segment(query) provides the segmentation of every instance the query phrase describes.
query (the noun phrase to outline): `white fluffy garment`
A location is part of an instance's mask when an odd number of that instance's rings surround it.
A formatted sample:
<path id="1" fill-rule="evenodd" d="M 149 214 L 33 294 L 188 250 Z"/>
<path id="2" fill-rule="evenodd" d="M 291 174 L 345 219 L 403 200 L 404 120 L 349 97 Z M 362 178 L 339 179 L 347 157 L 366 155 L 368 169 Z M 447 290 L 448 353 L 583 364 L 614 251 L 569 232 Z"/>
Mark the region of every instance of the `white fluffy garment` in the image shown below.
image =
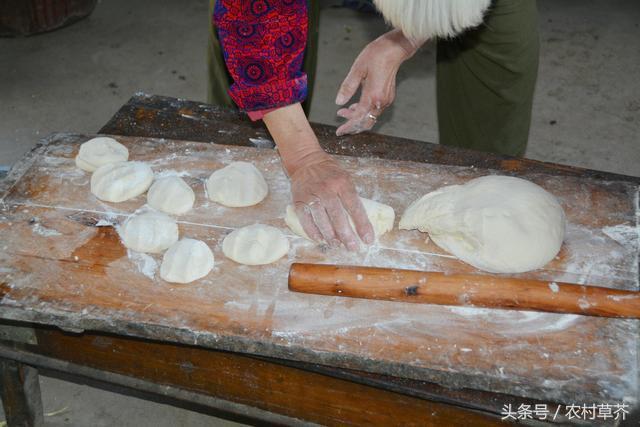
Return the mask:
<path id="1" fill-rule="evenodd" d="M 468 29 L 476 27 L 482 23 L 485 13 L 491 4 L 491 0 L 374 0 L 375 4 L 389 23 L 403 32 L 409 38 L 422 41 L 436 37 L 447 38 L 453 37 Z"/>

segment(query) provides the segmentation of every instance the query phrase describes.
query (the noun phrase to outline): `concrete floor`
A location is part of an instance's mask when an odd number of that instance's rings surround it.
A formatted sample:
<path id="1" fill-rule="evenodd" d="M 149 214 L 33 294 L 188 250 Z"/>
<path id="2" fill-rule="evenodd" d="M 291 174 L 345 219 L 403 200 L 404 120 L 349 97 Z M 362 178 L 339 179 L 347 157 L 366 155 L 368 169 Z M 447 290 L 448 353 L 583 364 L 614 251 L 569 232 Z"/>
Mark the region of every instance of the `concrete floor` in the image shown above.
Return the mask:
<path id="1" fill-rule="evenodd" d="M 0 167 L 14 163 L 40 138 L 53 131 L 96 132 L 134 92 L 139 91 L 204 101 L 206 96 L 205 55 L 208 17 L 206 0 L 155 0 L 151 8 L 148 2 L 120 0 L 100 1 L 91 18 L 58 31 L 28 38 L 0 39 Z M 640 172 L 640 4 L 637 0 L 539 0 L 542 47 L 540 74 L 536 95 L 531 135 L 527 157 L 638 176 Z M 45 377 L 41 380 L 46 411 L 69 407 L 65 413 L 47 418 L 47 425 L 110 425 L 133 426 L 215 425 L 225 423 L 205 415 Z M 386 28 L 380 19 L 339 8 L 324 8 L 322 16 L 319 74 L 311 115 L 313 121 L 338 124 L 333 102 L 337 88 L 360 49 Z M 437 119 L 435 110 L 434 51 L 432 46 L 424 49 L 400 71 L 397 102 L 385 115 L 377 129 L 381 133 L 437 142 Z"/>
<path id="2" fill-rule="evenodd" d="M 245 425 L 188 410 L 94 387 L 61 380 L 56 378 L 41 376 L 40 381 L 42 392 L 46 427 L 89 427 L 174 427 L 178 426 L 201 427 L 231 427 Z M 0 407 L 0 420 L 4 420 L 4 415 Z"/>

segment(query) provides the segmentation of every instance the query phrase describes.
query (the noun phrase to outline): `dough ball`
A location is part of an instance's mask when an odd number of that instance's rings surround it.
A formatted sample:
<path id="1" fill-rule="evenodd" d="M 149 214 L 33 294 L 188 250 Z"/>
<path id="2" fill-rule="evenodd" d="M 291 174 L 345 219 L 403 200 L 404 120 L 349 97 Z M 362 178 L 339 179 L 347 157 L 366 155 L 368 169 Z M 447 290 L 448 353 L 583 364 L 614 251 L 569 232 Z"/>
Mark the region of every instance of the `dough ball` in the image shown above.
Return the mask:
<path id="1" fill-rule="evenodd" d="M 119 143 L 114 139 L 109 137 L 96 137 L 84 143 L 80 146 L 79 152 L 75 159 L 76 166 L 86 171 L 91 172 L 106 164 L 127 161 L 129 154 L 128 149 L 123 145 Z"/>
<path id="2" fill-rule="evenodd" d="M 518 273 L 541 268 L 556 256 L 563 242 L 565 229 L 565 213 L 555 197 L 537 185 L 524 179 L 504 176 L 486 176 L 469 181 L 463 185 L 446 186 L 428 194 L 413 202 L 404 213 L 399 224 L 400 229 L 417 229 L 428 234 L 437 245 L 478 269 L 496 273 Z"/>
<path id="3" fill-rule="evenodd" d="M 98 168 L 93 174 L 91 178 L 91 191 L 95 196 L 101 200 L 109 202 L 122 202 L 135 197 L 145 192 L 149 187 L 153 180 L 153 173 L 150 167 L 146 163 L 133 161 L 131 162 L 121 162 L 104 165 Z"/>
<path id="4" fill-rule="evenodd" d="M 163 213 L 157 212 L 148 212 L 131 216 L 122 226 L 121 233 L 124 245 L 128 248 L 139 252 L 154 253 L 159 253 L 165 250 L 178 241 L 179 236 L 177 223 L 174 219 Z"/>
<path id="5" fill-rule="evenodd" d="M 369 220 L 373 227 L 376 238 L 381 236 L 393 228 L 395 219 L 395 213 L 392 207 L 372 200 L 360 197 L 363 204 Z M 293 205 L 288 205 L 286 208 L 285 222 L 290 229 L 296 234 L 307 239 L 311 240 L 303 229 Z M 355 227 L 351 218 L 349 218 L 353 230 L 355 231 Z"/>
<path id="6" fill-rule="evenodd" d="M 174 283 L 188 283 L 204 277 L 213 269 L 214 263 L 214 256 L 207 244 L 202 241 L 187 238 L 183 238 L 171 246 L 164 255 L 160 270 L 160 275 L 163 280 Z"/>
<path id="7" fill-rule="evenodd" d="M 262 265 L 272 263 L 276 261 L 289 252 L 289 243 L 285 235 L 278 229 L 271 226 L 260 224 L 254 224 L 236 230 L 226 236 L 223 242 L 223 253 L 229 258 L 239 263 L 249 265 Z"/>
<path id="8" fill-rule="evenodd" d="M 148 192 L 147 197 L 148 204 L 155 209 L 174 215 L 181 215 L 191 210 L 195 201 L 195 194 L 191 188 L 182 178 L 175 176 L 170 176 L 165 178 L 162 178 L 153 183 Z"/>
<path id="9" fill-rule="evenodd" d="M 240 161 L 234 162 L 227 166 L 212 173 L 206 183 L 206 187 L 209 199 L 228 207 L 245 207 L 257 204 L 263 200 L 268 194 L 268 186 L 261 172 L 250 163 Z"/>

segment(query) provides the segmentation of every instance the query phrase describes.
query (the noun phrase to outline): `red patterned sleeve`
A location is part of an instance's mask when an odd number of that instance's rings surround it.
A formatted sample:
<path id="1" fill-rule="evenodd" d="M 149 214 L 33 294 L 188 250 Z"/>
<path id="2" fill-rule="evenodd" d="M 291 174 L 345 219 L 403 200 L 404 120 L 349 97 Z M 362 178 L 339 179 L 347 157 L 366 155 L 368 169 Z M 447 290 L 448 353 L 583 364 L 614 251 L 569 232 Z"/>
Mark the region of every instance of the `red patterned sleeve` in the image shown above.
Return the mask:
<path id="1" fill-rule="evenodd" d="M 227 67 L 234 80 L 229 93 L 241 110 L 250 112 L 280 107 L 303 101 L 307 94 L 307 77 L 301 70 L 306 43 L 308 22 L 306 0 L 216 0 L 213 18 L 223 50 Z"/>

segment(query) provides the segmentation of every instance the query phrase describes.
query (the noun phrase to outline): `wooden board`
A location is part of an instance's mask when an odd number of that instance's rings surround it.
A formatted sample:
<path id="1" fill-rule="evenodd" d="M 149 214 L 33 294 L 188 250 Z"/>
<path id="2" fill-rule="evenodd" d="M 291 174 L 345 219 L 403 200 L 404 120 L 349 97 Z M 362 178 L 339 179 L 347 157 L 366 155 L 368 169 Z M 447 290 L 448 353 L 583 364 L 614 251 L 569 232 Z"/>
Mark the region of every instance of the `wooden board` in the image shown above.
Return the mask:
<path id="1" fill-rule="evenodd" d="M 97 133 L 113 135 L 162 138 L 264 148 L 275 146 L 263 121 L 251 121 L 246 114 L 233 108 L 208 104 L 182 99 L 138 92 L 131 97 Z M 335 126 L 311 122 L 311 126 L 323 149 L 329 153 L 357 157 L 371 157 L 390 160 L 401 160 L 499 170 L 514 173 L 530 174 L 535 173 L 580 177 L 601 180 L 633 182 L 640 185 L 640 178 L 572 166 L 430 143 L 371 132 L 337 137 Z"/>
<path id="2" fill-rule="evenodd" d="M 122 385 L 120 375 L 125 375 L 139 390 L 142 383 L 164 396 L 173 395 L 167 388 L 176 387 L 183 391 L 213 398 L 211 408 L 222 409 L 242 418 L 233 420 L 249 425 L 307 426 L 311 423 L 323 426 L 421 426 L 427 424 L 431 426 L 501 426 L 500 417 L 438 402 L 381 389 L 318 373 L 286 366 L 279 361 L 270 361 L 254 356 L 98 333 L 70 334 L 48 328 L 36 328 L 38 345 L 22 345 L 21 350 L 7 349 L 0 344 L 0 354 L 9 354 L 19 358 L 27 364 L 50 369 L 60 368 L 55 360 L 61 361 L 65 374 L 78 374 L 92 378 Z M 181 398 L 202 404 L 203 400 L 180 394 Z M 264 411 L 276 416 L 265 417 Z M 282 414 L 288 419 L 276 418 Z M 231 402 L 242 405 L 234 407 Z M 204 409 L 198 405 L 194 409 Z"/>
<path id="3" fill-rule="evenodd" d="M 179 219 L 181 235 L 205 240 L 216 254 L 216 269 L 204 279 L 186 286 L 162 282 L 156 271 L 162 257 L 128 253 L 112 227 L 94 227 L 98 224 L 119 223 L 146 203 L 143 196 L 121 204 L 102 203 L 89 193 L 89 174 L 76 168 L 73 159 L 85 135 L 57 135 L 28 155 L 0 186 L 0 314 L 2 318 L 55 324 L 67 329 L 91 329 L 291 359 L 437 382 L 452 387 L 468 387 L 566 403 L 635 400 L 638 394 L 638 321 L 357 300 L 288 293 L 285 280 L 290 262 L 342 263 L 459 272 L 478 272 L 437 248 L 419 232 L 393 231 L 374 246 L 354 255 L 342 250 L 325 250 L 291 235 L 282 219 L 289 196 L 288 182 L 275 151 L 192 142 L 118 137 L 130 149 L 131 159 L 148 161 L 157 174 L 178 173 L 192 185 L 197 195 L 195 209 Z M 619 181 L 598 181 L 575 177 L 533 174 L 525 176 L 558 196 L 570 219 L 566 243 L 558 257 L 543 270 L 521 275 L 542 280 L 595 284 L 625 289 L 638 289 L 638 184 Z M 361 195 L 393 205 L 399 215 L 413 199 L 442 185 L 458 183 L 493 172 L 481 169 L 346 157 L 338 158 L 353 174 Z M 252 161 L 264 174 L 271 188 L 268 198 L 255 208 L 231 209 L 207 201 L 202 183 L 212 171 L 234 160 Z M 256 222 L 271 224 L 288 233 L 292 246 L 289 256 L 272 265 L 260 267 L 241 266 L 225 258 L 221 251 L 222 238 L 235 228 Z"/>

